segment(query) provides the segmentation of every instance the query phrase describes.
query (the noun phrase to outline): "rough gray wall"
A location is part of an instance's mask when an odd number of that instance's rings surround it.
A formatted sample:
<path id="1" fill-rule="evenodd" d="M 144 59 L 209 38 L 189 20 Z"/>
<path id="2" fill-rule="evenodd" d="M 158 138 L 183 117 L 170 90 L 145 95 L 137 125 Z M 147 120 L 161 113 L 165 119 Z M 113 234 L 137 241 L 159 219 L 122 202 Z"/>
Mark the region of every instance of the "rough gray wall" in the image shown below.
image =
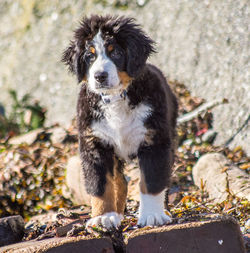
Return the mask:
<path id="1" fill-rule="evenodd" d="M 96 13 L 119 13 L 136 17 L 145 29 L 157 43 L 159 53 L 153 56 L 150 61 L 161 67 L 168 78 L 184 83 L 191 90 L 194 95 L 210 100 L 223 97 L 228 98 L 229 104 L 219 106 L 213 110 L 215 119 L 214 127 L 219 133 L 216 143 L 223 144 L 243 125 L 249 115 L 250 107 L 249 52 L 249 27 L 250 21 L 248 0 L 213 0 L 209 1 L 167 0 L 150 1 L 141 9 L 134 4 L 126 11 L 114 9 L 108 6 L 94 5 L 93 1 L 41 0 L 23 0 L 17 1 L 5 0 L 0 2 L 0 32 L 1 36 L 0 45 L 0 86 L 2 91 L 0 95 L 0 101 L 8 105 L 7 89 L 11 87 L 20 91 L 20 95 L 29 92 L 38 99 L 48 108 L 48 124 L 58 122 L 67 125 L 75 114 L 75 106 L 77 91 L 74 78 L 67 74 L 63 65 L 59 63 L 61 53 L 68 41 L 77 22 L 83 14 Z M 241 145 L 250 153 L 249 122 L 231 143 L 231 147 Z"/>
<path id="2" fill-rule="evenodd" d="M 1 86 L 0 102 L 9 105 L 8 88 L 15 88 L 20 96 L 26 93 L 29 93 L 40 101 L 48 110 L 48 119 L 47 124 L 58 122 L 68 125 L 75 114 L 75 107 L 77 92 L 77 86 L 73 77 L 68 74 L 64 66 L 60 62 L 61 55 L 69 40 L 71 31 L 77 23 L 76 19 L 79 18 L 80 10 L 84 9 L 83 1 L 39 1 L 29 0 L 13 1 L 12 0 L 0 2 L 0 24 L 1 22 L 0 31 L 1 36 L 0 49 L 0 88 Z"/>
<path id="3" fill-rule="evenodd" d="M 206 1 L 201 1 L 169 0 L 167 1 L 151 1 L 144 9 L 143 15 L 139 16 L 149 30 L 152 36 L 158 42 L 159 54 L 151 60 L 162 67 L 169 78 L 183 83 L 191 90 L 194 95 L 202 97 L 209 101 L 213 99 L 223 97 L 228 98 L 229 104 L 219 106 L 213 110 L 214 114 L 214 129 L 219 132 L 216 142 L 218 144 L 223 144 L 234 135 L 241 126 L 245 123 L 249 116 L 250 110 L 250 66 L 249 62 L 250 48 L 249 33 L 250 17 L 249 13 L 250 7 L 248 0 L 236 0 L 220 1 L 216 0 Z M 234 139 L 229 146 L 233 147 L 241 144 L 250 155 L 250 126 L 249 122 L 244 128 Z M 154 10 L 158 18 L 154 18 Z"/>

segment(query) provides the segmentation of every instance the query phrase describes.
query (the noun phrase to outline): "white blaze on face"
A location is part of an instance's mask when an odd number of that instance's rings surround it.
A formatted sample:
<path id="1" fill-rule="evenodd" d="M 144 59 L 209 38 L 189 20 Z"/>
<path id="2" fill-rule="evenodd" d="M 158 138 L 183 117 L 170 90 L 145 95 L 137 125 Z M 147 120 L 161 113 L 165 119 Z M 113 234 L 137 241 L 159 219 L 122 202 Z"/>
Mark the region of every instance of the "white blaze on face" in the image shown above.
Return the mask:
<path id="1" fill-rule="evenodd" d="M 95 73 L 100 72 L 107 72 L 108 74 L 108 80 L 107 88 L 116 88 L 119 86 L 120 82 L 117 69 L 115 64 L 113 62 L 109 57 L 107 57 L 105 49 L 104 42 L 101 36 L 101 32 L 99 31 L 93 40 L 93 44 L 95 48 L 96 56 L 96 58 L 89 70 L 88 80 L 89 86 L 89 87 L 93 92 L 97 92 L 98 94 L 98 90 L 96 89 L 96 85 L 97 83 L 95 77 Z"/>

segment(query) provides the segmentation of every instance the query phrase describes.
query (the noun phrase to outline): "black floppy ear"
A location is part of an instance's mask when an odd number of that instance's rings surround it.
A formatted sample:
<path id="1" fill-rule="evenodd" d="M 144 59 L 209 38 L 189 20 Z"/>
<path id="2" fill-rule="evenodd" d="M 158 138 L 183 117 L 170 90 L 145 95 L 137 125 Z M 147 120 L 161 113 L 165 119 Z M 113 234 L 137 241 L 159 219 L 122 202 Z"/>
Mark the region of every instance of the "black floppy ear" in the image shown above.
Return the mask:
<path id="1" fill-rule="evenodd" d="M 86 51 L 86 47 L 85 46 L 87 39 L 91 37 L 91 35 L 95 29 L 95 27 L 99 18 L 98 16 L 91 16 L 90 18 L 84 17 L 80 23 L 78 28 L 74 31 L 74 34 L 73 39 L 68 47 L 64 52 L 62 56 L 62 62 L 64 62 L 68 67 L 70 72 L 71 72 L 77 76 L 78 82 L 80 82 L 86 79 L 88 64 L 85 60 L 84 55 Z"/>
<path id="2" fill-rule="evenodd" d="M 151 53 L 155 52 L 154 46 L 153 46 L 155 42 L 151 39 L 141 30 L 140 26 L 134 23 L 134 19 L 130 18 L 122 18 L 121 23 L 122 23 L 118 30 L 119 37 L 123 40 L 123 44 L 125 41 L 125 45 L 127 53 L 127 67 L 126 71 L 130 77 L 136 77 L 144 66 L 148 57 L 149 57 Z"/>
<path id="3" fill-rule="evenodd" d="M 81 52 L 81 51 L 75 42 L 71 41 L 70 44 L 63 53 L 62 58 L 62 62 L 64 62 L 68 67 L 70 72 L 76 75 L 78 80 L 78 82 L 81 82 L 84 78 L 85 80 L 86 72 L 86 64 L 83 58 L 83 56 L 84 52 Z"/>

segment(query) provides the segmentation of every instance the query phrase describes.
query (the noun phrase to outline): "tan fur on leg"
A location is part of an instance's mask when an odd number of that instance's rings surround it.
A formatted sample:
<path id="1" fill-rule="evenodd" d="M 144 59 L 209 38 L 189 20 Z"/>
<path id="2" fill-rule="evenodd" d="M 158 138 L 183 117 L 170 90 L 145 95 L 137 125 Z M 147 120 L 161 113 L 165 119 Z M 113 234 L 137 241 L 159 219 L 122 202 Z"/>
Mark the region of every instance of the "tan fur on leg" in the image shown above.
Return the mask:
<path id="1" fill-rule="evenodd" d="M 140 190 L 143 194 L 147 194 L 148 193 L 146 184 L 145 179 L 145 174 L 144 176 L 143 171 L 140 171 L 140 180 L 139 187 L 140 185 Z"/>
<path id="2" fill-rule="evenodd" d="M 109 172 L 106 177 L 107 181 L 105 187 L 105 191 L 103 195 L 103 196 L 100 197 L 92 196 L 91 199 L 92 213 L 92 217 L 98 216 L 108 212 L 116 212 L 115 195 L 114 186 L 114 182 L 113 178 Z"/>
<path id="3" fill-rule="evenodd" d="M 112 176 L 109 172 L 106 177 L 107 181 L 105 186 L 105 190 L 104 195 L 100 197 L 92 196 L 91 199 L 92 213 L 92 217 L 95 217 L 103 214 L 109 212 L 116 212 L 123 215 L 126 203 L 127 191 L 127 183 L 123 173 L 118 170 L 118 163 L 117 158 L 114 157 L 114 166 L 113 170 L 114 176 Z"/>
<path id="4" fill-rule="evenodd" d="M 114 170 L 114 183 L 116 202 L 116 208 L 118 213 L 120 214 L 124 214 L 124 210 L 126 205 L 127 189 L 127 182 L 123 174 L 123 173 L 120 172 L 117 167 L 118 167 L 118 162 L 115 157 L 114 159 L 115 159 L 114 165 L 115 163 Z"/>

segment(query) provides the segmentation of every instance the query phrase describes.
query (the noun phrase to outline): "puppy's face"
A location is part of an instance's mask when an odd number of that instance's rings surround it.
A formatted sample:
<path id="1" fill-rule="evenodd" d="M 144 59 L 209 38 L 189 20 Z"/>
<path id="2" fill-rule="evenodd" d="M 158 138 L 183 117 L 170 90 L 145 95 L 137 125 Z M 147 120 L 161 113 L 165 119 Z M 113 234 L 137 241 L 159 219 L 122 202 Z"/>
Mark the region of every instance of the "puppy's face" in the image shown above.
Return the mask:
<path id="1" fill-rule="evenodd" d="M 89 18 L 84 18 L 80 24 L 80 26 L 75 32 L 74 37 L 69 46 L 64 52 L 62 60 L 69 66 L 69 70 L 77 76 L 79 82 L 85 81 L 92 92 L 99 93 L 113 93 L 127 88 L 133 78 L 139 74 L 151 52 L 154 52 L 153 41 L 148 37 L 144 33 L 139 27 L 132 18 L 104 16 L 92 16 Z"/>
<path id="2" fill-rule="evenodd" d="M 102 92 L 107 93 L 114 91 L 120 90 L 128 84 L 129 78 L 126 80 L 123 79 L 121 73 L 125 66 L 125 53 L 121 46 L 114 40 L 116 39 L 109 36 L 105 37 L 102 33 L 103 32 L 99 31 L 94 37 L 94 38 L 86 43 L 85 48 L 86 46 L 85 52 L 83 56 L 84 60 L 88 66 L 86 76 L 89 87 L 93 92 L 98 93 Z"/>

